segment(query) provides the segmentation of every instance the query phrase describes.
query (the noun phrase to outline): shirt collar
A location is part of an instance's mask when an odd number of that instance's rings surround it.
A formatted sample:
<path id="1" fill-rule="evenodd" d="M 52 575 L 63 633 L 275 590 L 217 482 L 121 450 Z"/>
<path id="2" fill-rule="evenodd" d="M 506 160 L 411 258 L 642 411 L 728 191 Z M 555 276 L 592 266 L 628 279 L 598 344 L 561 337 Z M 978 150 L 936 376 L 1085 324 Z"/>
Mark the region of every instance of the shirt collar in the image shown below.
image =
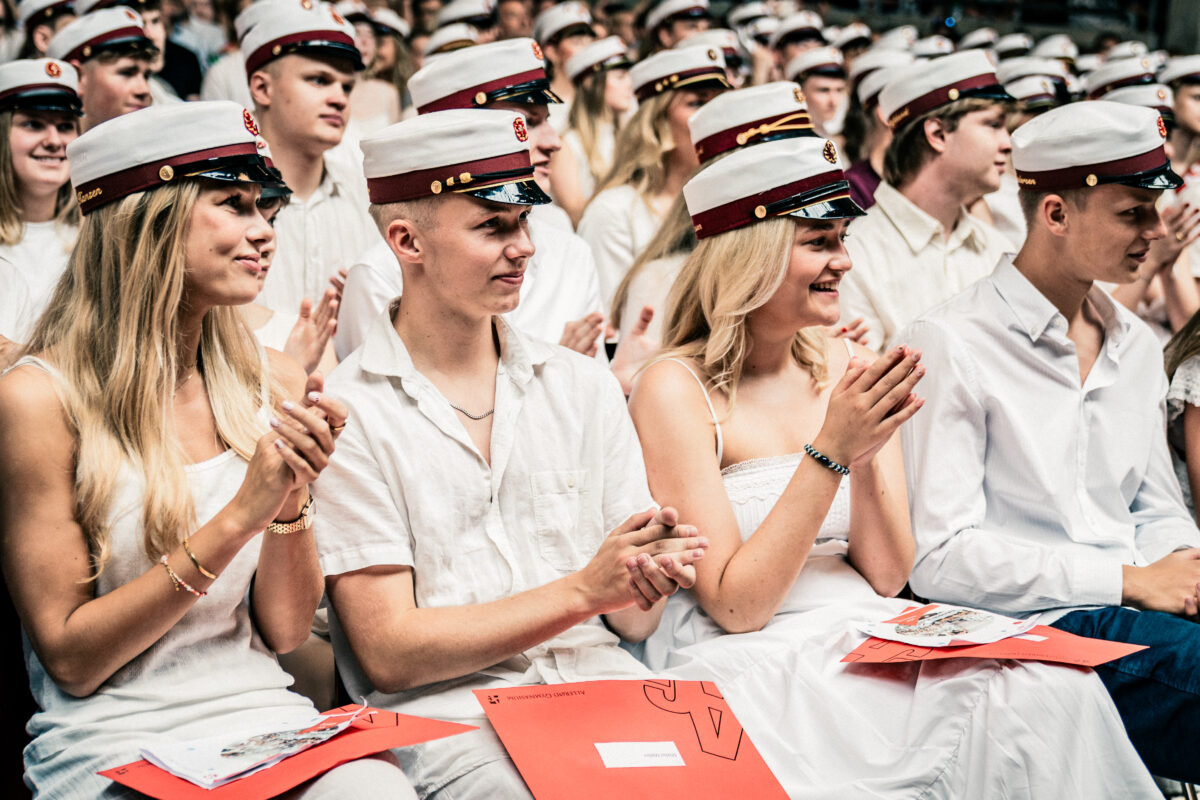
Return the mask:
<path id="1" fill-rule="evenodd" d="M 394 327 L 393 320 L 401 299 L 395 298 L 384 313 L 380 314 L 372 324 L 364 341 L 360 358 L 360 365 L 363 371 L 386 377 L 396 377 L 407 381 L 419 374 L 402 339 Z M 508 373 L 519 384 L 526 384 L 533 376 L 535 369 L 545 363 L 553 353 L 554 347 L 547 343 L 527 337 L 514 329 L 502 316 L 493 317 L 501 350 L 501 370 Z"/>
<path id="2" fill-rule="evenodd" d="M 936 238 L 943 235 L 942 224 L 920 208 L 889 183 L 882 181 L 876 189 L 875 202 L 894 225 L 906 242 L 915 256 Z M 947 242 L 947 249 L 952 250 L 964 243 L 971 245 L 973 249 L 980 250 L 984 245 L 978 221 L 961 207 L 958 220 Z"/>
<path id="3" fill-rule="evenodd" d="M 1037 342 L 1050 327 L 1060 327 L 1065 337 L 1068 323 L 1066 319 L 1052 302 L 1047 299 L 1015 266 L 1012 254 L 1005 254 L 990 278 L 1002 298 L 1012 311 L 1020 326 L 1033 342 Z M 1115 348 L 1120 346 L 1130 327 L 1129 323 L 1119 311 L 1113 298 L 1100 287 L 1093 284 L 1086 296 L 1099 315 L 1104 328 L 1105 342 Z"/>

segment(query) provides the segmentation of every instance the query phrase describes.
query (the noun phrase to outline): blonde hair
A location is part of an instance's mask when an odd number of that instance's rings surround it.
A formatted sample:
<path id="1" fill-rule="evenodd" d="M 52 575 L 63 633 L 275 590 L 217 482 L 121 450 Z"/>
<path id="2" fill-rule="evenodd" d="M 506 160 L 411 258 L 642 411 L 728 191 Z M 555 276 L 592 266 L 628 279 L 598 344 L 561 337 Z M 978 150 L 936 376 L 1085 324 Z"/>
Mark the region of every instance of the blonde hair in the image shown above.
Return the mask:
<path id="1" fill-rule="evenodd" d="M 611 322 L 614 328 L 620 329 L 624 311 L 633 281 L 653 262 L 681 252 L 690 251 L 695 248 L 697 241 L 691 219 L 683 195 L 679 194 L 676 198 L 657 231 L 644 250 L 638 255 L 630 269 L 624 274 L 615 292 L 611 310 Z"/>
<path id="2" fill-rule="evenodd" d="M 786 275 L 797 224 L 795 219 L 785 216 L 770 219 L 701 240 L 685 262 L 669 294 L 663 336 L 663 350 L 655 360 L 675 357 L 694 360 L 705 372 L 715 390 L 728 396 L 728 412 L 732 412 L 743 366 L 754 344 L 746 321 L 749 314 L 764 305 L 780 287 Z M 797 332 L 790 348 L 797 363 L 807 368 L 818 385 L 823 385 L 828 377 L 824 329 L 814 326 Z"/>
<path id="3" fill-rule="evenodd" d="M 21 192 L 13 163 L 10 141 L 14 113 L 12 109 L 0 112 L 0 245 L 15 245 L 23 239 L 25 222 L 22 216 Z M 58 190 L 55 206 L 55 222 L 61 225 L 75 226 L 79 220 L 78 207 L 69 179 Z"/>
<path id="4" fill-rule="evenodd" d="M 568 116 L 568 129 L 576 131 L 586 157 L 588 168 L 595 182 L 600 183 L 613 166 L 603 156 L 599 143 L 602 131 L 607 127 L 615 138 L 619 135 L 620 123 L 618 116 L 606 103 L 607 78 L 611 70 L 606 69 L 588 75 L 577 88 Z"/>
<path id="5" fill-rule="evenodd" d="M 168 552 L 196 525 L 192 498 L 184 468 L 188 462 L 177 437 L 172 411 L 173 395 L 180 374 L 175 345 L 179 331 L 178 317 L 183 304 L 189 219 L 201 190 L 198 181 L 185 180 L 151 191 L 136 193 L 85 215 L 67 268 L 25 351 L 46 354 L 62 376 L 58 389 L 77 439 L 75 478 L 76 512 L 93 558 L 93 578 L 101 573 L 109 555 L 108 517 L 117 487 L 118 464 L 125 462 L 143 477 L 145 488 L 142 514 L 144 551 L 152 557 Z M 244 459 L 249 459 L 263 430 L 256 416 L 264 403 L 262 354 L 236 308 L 218 306 L 203 318 L 197 366 L 203 375 L 219 438 Z"/>
<path id="6" fill-rule="evenodd" d="M 665 113 L 677 92 L 667 91 L 649 98 L 639 104 L 637 110 L 620 131 L 616 140 L 612 167 L 597 187 L 593 198 L 606 189 L 631 184 L 644 199 L 662 190 L 666 179 L 666 154 L 674 149 L 675 145 Z"/>

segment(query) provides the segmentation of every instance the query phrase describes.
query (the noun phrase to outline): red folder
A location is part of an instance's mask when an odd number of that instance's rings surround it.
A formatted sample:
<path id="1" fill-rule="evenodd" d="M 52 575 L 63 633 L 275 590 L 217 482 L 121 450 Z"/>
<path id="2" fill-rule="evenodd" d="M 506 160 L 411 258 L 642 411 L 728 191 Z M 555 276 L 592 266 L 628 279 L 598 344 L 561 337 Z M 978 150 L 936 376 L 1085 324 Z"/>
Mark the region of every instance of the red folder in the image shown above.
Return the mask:
<path id="1" fill-rule="evenodd" d="M 425 742 L 477 729 L 472 726 L 371 709 L 374 714 L 358 718 L 344 731 L 325 742 L 298 753 L 265 770 L 210 790 L 204 789 L 142 760 L 100 772 L 102 776 L 160 800 L 265 800 L 287 791 L 343 763 L 393 748 Z M 351 713 L 360 706 L 350 705 L 326 713 Z"/>
<path id="2" fill-rule="evenodd" d="M 652 798 L 656 800 L 742 797 L 757 800 L 784 800 L 788 797 L 712 682 L 657 680 L 609 680 L 474 691 L 476 696 L 536 800 L 612 800 L 616 798 Z"/>
<path id="3" fill-rule="evenodd" d="M 1038 625 L 1023 635 L 1037 638 L 1010 637 L 993 643 L 973 645 L 934 648 L 918 646 L 871 637 L 843 658 L 841 662 L 876 663 L 890 663 L 953 658 L 982 658 L 1034 660 L 1092 667 L 1144 650 L 1146 646 L 1082 637 L 1048 626 Z"/>

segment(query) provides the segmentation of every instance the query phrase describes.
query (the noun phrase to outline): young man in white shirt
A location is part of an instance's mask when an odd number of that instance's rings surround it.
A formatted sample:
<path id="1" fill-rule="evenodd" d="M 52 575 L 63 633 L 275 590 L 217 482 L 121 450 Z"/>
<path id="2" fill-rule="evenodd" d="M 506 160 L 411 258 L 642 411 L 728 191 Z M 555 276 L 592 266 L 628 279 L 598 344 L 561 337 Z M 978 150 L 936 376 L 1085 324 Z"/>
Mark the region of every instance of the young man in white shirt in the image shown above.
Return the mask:
<path id="1" fill-rule="evenodd" d="M 270 146 L 273 160 L 293 194 L 274 222 L 278 246 L 274 264 L 258 301 L 276 311 L 294 313 L 305 297 L 317 301 L 333 279 L 340 286 L 339 271 L 350 268 L 354 256 L 379 238 L 366 210 L 368 203 L 357 166 L 327 156 L 327 152 L 340 143 L 349 119 L 349 96 L 363 63 L 354 42 L 354 28 L 326 3 L 280 3 L 271 5 L 270 13 L 246 31 L 241 42 L 250 92 L 263 137 Z"/>
<path id="2" fill-rule="evenodd" d="M 843 323 L 861 316 L 871 331 L 871 341 L 882 348 L 894 343 L 897 331 L 924 312 L 992 272 L 1001 256 L 1012 248 L 994 228 L 967 213 L 966 205 L 998 188 L 1011 146 L 1005 124 L 1005 101 L 1011 99 L 997 81 L 991 61 L 981 51 L 966 51 L 897 70 L 895 79 L 880 91 L 879 106 L 895 136 L 885 154 L 884 177 L 875 194 L 876 205 L 851 227 L 846 246 L 855 267 L 840 284 Z"/>
<path id="3" fill-rule="evenodd" d="M 1111 693 L 1133 743 L 1154 775 L 1200 782 L 1196 745 L 1200 732 L 1200 644 L 1200 533 L 1183 503 L 1165 440 L 1164 399 L 1167 386 L 1159 343 L 1148 327 L 1094 283 L 1131 283 L 1145 267 L 1152 243 L 1166 233 L 1155 206 L 1161 191 L 1181 185 L 1164 152 L 1166 129 L 1156 110 L 1093 100 L 1051 110 L 1015 131 L 1013 157 L 1029 234 L 1016 258 L 1003 260 L 993 274 L 914 322 L 900 336 L 924 354 L 926 410 L 903 434 L 917 556 L 910 583 L 918 595 L 1028 618 L 1085 636 L 1148 645 L 1149 649 L 1095 668 Z"/>
<path id="4" fill-rule="evenodd" d="M 413 76 L 408 89 L 420 113 L 448 109 L 481 107 L 507 109 L 522 115 L 537 183 L 546 192 L 549 188 L 550 157 L 562 144 L 549 119 L 549 106 L 561 102 L 549 87 L 539 47 L 532 39 L 511 39 L 447 53 Z M 543 212 L 562 210 L 548 204 L 531 213 L 529 224 L 535 252 L 524 280 L 521 303 L 507 318 L 522 332 L 607 361 L 601 342 L 605 315 L 600 299 L 599 280 L 591 248 L 570 230 L 569 219 L 564 230 Z M 391 300 L 403 291 L 402 275 L 390 246 L 381 241 L 362 254 L 347 276 L 335 342 L 338 356 L 344 358 L 362 343 L 370 326 Z"/>
<path id="5" fill-rule="evenodd" d="M 523 335 L 500 316 L 516 306 L 533 245 L 525 223 L 529 205 L 548 201 L 535 182 L 521 114 L 484 109 L 438 111 L 400 123 L 362 141 L 373 214 L 404 272 L 404 294 L 375 319 L 364 343 L 329 376 L 329 390 L 345 400 L 353 419 L 339 439 L 339 470 L 324 475 L 317 496 L 333 523 L 318 545 L 333 611 L 331 627 L 340 671 L 352 695 L 395 711 L 468 721 L 482 730 L 396 751 L 421 797 L 528 798 L 529 794 L 470 690 L 645 674 L 641 664 L 618 646 L 619 638 L 638 641 L 656 627 L 664 596 L 695 581 L 692 563 L 708 544 L 670 510 L 653 511 L 639 445 L 618 383 L 603 367 L 579 354 Z"/>

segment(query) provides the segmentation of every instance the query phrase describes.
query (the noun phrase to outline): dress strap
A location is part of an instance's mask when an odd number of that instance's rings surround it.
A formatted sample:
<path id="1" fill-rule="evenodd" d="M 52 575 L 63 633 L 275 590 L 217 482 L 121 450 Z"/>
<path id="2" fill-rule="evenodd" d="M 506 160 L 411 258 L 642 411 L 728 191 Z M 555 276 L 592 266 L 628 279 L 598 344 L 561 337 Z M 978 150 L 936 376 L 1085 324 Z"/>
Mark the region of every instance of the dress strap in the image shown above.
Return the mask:
<path id="1" fill-rule="evenodd" d="M 849 338 L 843 337 L 842 340 L 844 343 L 849 357 L 853 358 L 855 355 L 852 342 Z"/>
<path id="2" fill-rule="evenodd" d="M 671 361 L 680 364 L 696 381 L 700 388 L 714 425 L 716 437 L 716 453 L 719 465 L 723 456 L 723 441 L 722 430 L 710 398 L 707 387 L 698 375 L 683 360 L 676 358 L 667 358 L 663 361 Z"/>

